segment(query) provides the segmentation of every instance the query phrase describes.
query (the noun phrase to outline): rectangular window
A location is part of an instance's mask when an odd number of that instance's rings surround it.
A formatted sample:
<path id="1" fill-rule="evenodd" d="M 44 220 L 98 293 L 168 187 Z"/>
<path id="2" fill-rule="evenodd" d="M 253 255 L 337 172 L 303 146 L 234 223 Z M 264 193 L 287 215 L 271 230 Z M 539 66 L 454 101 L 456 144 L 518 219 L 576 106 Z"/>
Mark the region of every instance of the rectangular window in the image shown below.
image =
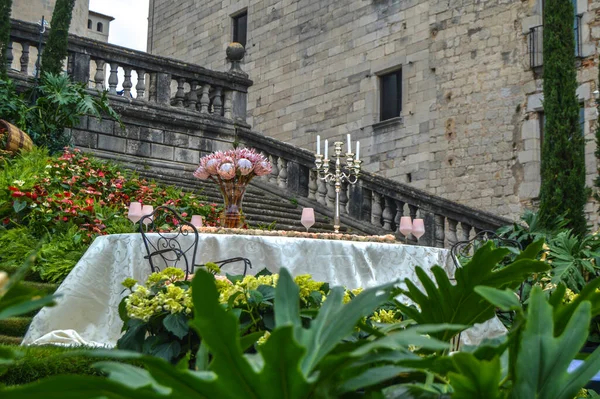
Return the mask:
<path id="1" fill-rule="evenodd" d="M 582 104 L 580 104 L 579 113 L 579 119 L 580 133 L 583 135 L 581 136 L 585 136 L 585 130 L 584 132 L 585 124 L 585 106 Z"/>
<path id="2" fill-rule="evenodd" d="M 236 15 L 232 17 L 233 23 L 233 42 L 241 43 L 245 48 L 247 40 L 247 13 L 245 10 L 244 12 Z"/>
<path id="3" fill-rule="evenodd" d="M 397 117 L 399 117 L 401 113 L 402 99 L 402 76 L 401 69 L 393 72 L 380 76 L 380 120 L 382 121 Z"/>

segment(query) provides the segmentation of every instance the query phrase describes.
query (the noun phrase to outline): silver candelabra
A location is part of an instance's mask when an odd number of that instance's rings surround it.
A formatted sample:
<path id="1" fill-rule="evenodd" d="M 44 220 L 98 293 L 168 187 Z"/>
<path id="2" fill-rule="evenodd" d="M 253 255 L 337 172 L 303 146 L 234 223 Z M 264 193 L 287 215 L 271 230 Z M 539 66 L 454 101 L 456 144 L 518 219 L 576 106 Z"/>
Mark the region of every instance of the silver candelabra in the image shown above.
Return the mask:
<path id="1" fill-rule="evenodd" d="M 362 161 L 358 159 L 359 144 L 357 142 L 357 150 L 356 159 L 354 153 L 350 152 L 350 139 L 348 136 L 348 151 L 344 156 L 342 153 L 343 142 L 334 142 L 334 148 L 335 170 L 331 172 L 329 171 L 330 161 L 327 155 L 327 140 L 325 140 L 325 154 L 324 156 L 317 152 L 315 162 L 317 170 L 317 177 L 326 183 L 333 181 L 335 185 L 335 204 L 334 231 L 339 234 L 340 224 L 340 194 L 342 183 L 345 181 L 352 185 L 356 184 L 359 178 Z M 341 158 L 346 157 L 346 164 L 342 167 Z M 317 146 L 320 146 L 319 140 Z"/>

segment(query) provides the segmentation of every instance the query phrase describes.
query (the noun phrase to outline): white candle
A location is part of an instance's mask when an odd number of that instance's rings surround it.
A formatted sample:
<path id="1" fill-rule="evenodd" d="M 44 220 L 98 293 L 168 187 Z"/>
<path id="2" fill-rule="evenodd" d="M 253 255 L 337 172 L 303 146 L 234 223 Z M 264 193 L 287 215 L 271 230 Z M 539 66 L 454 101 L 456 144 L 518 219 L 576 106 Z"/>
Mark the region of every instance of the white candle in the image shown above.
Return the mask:
<path id="1" fill-rule="evenodd" d="M 317 155 L 320 155 L 321 151 L 320 153 L 320 135 L 317 135 Z"/>
<path id="2" fill-rule="evenodd" d="M 359 153 L 360 147 L 360 143 L 358 140 L 356 143 L 356 160 L 359 160 Z"/>
<path id="3" fill-rule="evenodd" d="M 328 141 L 329 140 L 325 139 L 324 144 L 324 159 L 328 159 Z"/>
<path id="4" fill-rule="evenodd" d="M 347 134 L 347 152 L 350 153 L 351 153 L 351 135 L 349 134 Z"/>

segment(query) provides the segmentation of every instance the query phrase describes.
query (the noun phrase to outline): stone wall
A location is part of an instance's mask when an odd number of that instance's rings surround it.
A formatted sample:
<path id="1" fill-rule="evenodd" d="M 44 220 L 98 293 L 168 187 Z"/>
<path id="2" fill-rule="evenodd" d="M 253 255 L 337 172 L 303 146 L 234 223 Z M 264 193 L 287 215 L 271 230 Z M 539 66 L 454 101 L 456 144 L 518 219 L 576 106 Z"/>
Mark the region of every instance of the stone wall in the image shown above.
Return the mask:
<path id="1" fill-rule="evenodd" d="M 535 206 L 539 190 L 541 86 L 540 71 L 530 67 L 529 31 L 541 23 L 541 0 L 516 1 L 426 0 L 343 0 L 339 1 L 307 0 L 186 0 L 176 7 L 162 2 L 151 2 L 149 48 L 154 53 L 202 63 L 212 69 L 225 68 L 221 55 L 231 36 L 231 16 L 244 9 L 248 10 L 248 44 L 244 69 L 256 83 L 248 95 L 249 123 L 267 135 L 304 148 L 313 149 L 317 133 L 331 141 L 344 138 L 346 133 L 361 141 L 365 169 L 461 203 L 515 219 L 525 208 Z M 596 89 L 597 69 L 597 42 L 600 35 L 599 0 L 578 0 L 577 13 L 582 15 L 582 58 L 578 61 L 580 86 L 578 93 L 584 108 L 588 185 L 596 174 L 596 161 L 593 155 L 596 111 L 591 93 Z M 379 74 L 401 67 L 403 74 L 403 110 L 401 118 L 379 123 Z M 587 210 L 592 221 L 596 221 L 595 205 L 590 203 Z"/>
<path id="2" fill-rule="evenodd" d="M 36 23 L 41 20 L 42 16 L 51 23 L 51 19 L 56 0 L 16 0 L 12 2 L 11 18 L 28 22 Z M 89 0 L 76 0 L 69 32 L 76 35 L 82 36 L 86 36 L 89 5 Z"/>

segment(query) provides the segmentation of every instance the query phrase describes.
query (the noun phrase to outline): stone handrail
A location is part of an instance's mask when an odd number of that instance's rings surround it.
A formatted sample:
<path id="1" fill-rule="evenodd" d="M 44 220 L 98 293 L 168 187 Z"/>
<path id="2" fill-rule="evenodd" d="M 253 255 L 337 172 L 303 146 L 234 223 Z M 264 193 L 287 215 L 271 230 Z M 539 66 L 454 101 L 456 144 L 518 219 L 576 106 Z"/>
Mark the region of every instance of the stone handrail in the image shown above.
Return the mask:
<path id="1" fill-rule="evenodd" d="M 245 124 L 247 88 L 253 84 L 234 62 L 229 72 L 217 72 L 199 66 L 168 58 L 151 55 L 144 52 L 134 50 L 77 36 L 69 35 L 67 71 L 73 79 L 87 84 L 90 89 L 106 90 L 113 98 L 139 105 L 165 107 L 178 111 L 196 113 L 203 117 L 214 117 Z M 34 49 L 36 53 L 40 35 L 37 25 L 15 20 L 11 20 L 11 41 L 7 53 L 7 58 L 10 74 L 14 77 L 22 79 L 33 76 L 38 65 L 31 67 L 32 61 L 29 56 Z M 122 91 L 116 92 L 120 82 L 122 86 Z M 132 71 L 138 78 L 132 81 Z M 47 33 L 43 36 L 44 42 L 47 37 Z"/>
<path id="2" fill-rule="evenodd" d="M 494 230 L 512 221 L 432 195 L 404 184 L 361 171 L 359 182 L 354 186 L 343 185 L 340 197 L 340 210 L 343 225 L 372 234 L 394 234 L 403 241 L 416 242 L 413 236 L 405 237 L 398 231 L 399 221 L 402 216 L 421 217 L 425 220 L 426 234 L 417 241 L 421 244 L 439 247 L 448 247 L 457 241 L 468 239 L 481 230 Z M 335 200 L 335 189 L 333 183 L 327 184 L 316 178 L 315 158 L 313 153 L 262 135 L 247 129 L 238 129 L 238 140 L 247 146 L 255 148 L 269 156 L 273 164 L 273 170 L 269 177 L 269 184 L 263 184 L 263 188 L 281 192 L 283 190 L 301 205 L 314 207 L 323 213 L 332 214 Z"/>

